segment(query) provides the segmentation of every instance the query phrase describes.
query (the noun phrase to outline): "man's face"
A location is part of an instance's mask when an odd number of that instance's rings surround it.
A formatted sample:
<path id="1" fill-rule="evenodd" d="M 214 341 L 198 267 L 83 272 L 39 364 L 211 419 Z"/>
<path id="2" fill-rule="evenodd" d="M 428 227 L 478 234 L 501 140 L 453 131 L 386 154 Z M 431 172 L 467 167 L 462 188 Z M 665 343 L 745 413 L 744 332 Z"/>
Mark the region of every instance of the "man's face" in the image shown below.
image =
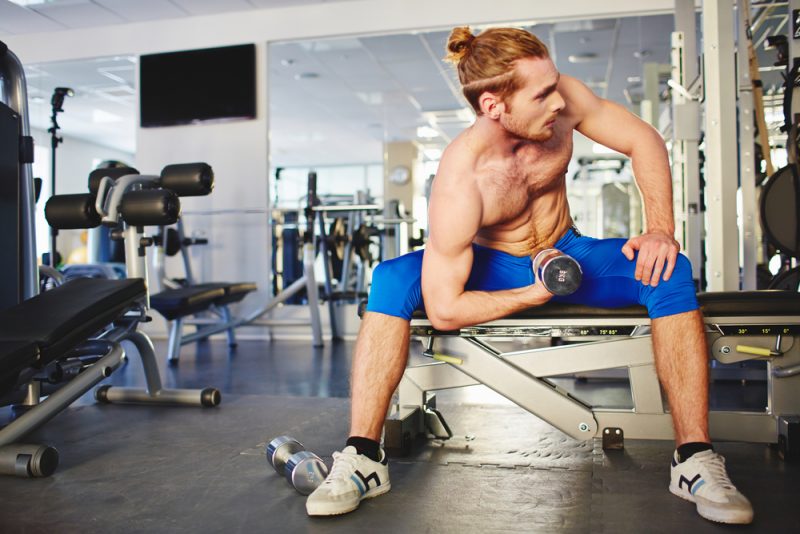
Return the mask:
<path id="1" fill-rule="evenodd" d="M 504 108 L 499 119 L 502 126 L 510 133 L 523 139 L 538 142 L 545 141 L 553 137 L 556 117 L 566 104 L 557 89 L 559 74 L 551 60 L 547 58 L 530 58 L 516 61 L 516 71 L 522 82 L 521 88 L 504 100 Z"/>

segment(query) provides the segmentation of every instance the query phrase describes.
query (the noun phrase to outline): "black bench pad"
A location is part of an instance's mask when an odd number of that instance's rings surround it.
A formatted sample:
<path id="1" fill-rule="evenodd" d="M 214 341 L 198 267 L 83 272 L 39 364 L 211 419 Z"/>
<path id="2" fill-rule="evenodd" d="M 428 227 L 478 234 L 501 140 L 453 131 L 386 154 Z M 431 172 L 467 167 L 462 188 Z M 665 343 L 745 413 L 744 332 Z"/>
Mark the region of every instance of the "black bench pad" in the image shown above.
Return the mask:
<path id="1" fill-rule="evenodd" d="M 257 290 L 257 284 L 250 282 L 229 283 L 221 282 L 215 283 L 207 283 L 199 284 L 194 287 L 203 287 L 211 289 L 217 289 L 222 288 L 225 292 L 224 296 L 215 300 L 215 304 L 219 305 L 223 305 L 241 301 L 249 293 Z"/>
<path id="2" fill-rule="evenodd" d="M 146 290 L 143 279 L 115 280 L 93 279 L 74 279 L 1 312 L 0 317 L 0 342 L 33 342 L 38 346 L 40 358 L 39 364 L 43 365 L 59 357 L 84 341 L 112 322 L 137 301 L 145 298 Z"/>
<path id="3" fill-rule="evenodd" d="M 699 293 L 698 298 L 704 316 L 793 315 L 800 315 L 800 293 L 789 291 L 767 290 L 769 291 L 740 291 Z M 571 304 L 555 303 L 551 302 L 542 306 L 530 308 L 507 317 L 505 319 L 552 318 L 628 318 L 647 317 L 646 307 L 634 306 L 619 308 L 602 308 Z M 426 314 L 421 311 L 417 311 L 412 318 L 425 320 Z"/>
<path id="4" fill-rule="evenodd" d="M 216 300 L 225 296 L 225 290 L 220 287 L 191 286 L 162 291 L 150 297 L 150 304 L 152 308 L 157 310 L 165 319 L 170 320 L 189 315 L 208 309 L 211 305 L 215 304 Z"/>

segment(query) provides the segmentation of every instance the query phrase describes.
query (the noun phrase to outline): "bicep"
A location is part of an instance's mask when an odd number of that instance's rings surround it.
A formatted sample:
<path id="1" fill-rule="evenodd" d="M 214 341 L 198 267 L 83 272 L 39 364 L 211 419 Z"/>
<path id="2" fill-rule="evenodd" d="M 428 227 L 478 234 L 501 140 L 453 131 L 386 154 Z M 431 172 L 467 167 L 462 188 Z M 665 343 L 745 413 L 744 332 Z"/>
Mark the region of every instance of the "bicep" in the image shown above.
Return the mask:
<path id="1" fill-rule="evenodd" d="M 422 284 L 423 294 L 434 299 L 438 302 L 445 302 L 456 297 L 463 291 L 471 271 L 473 258 L 472 242 L 479 229 L 482 212 L 482 207 L 479 193 L 472 186 L 462 189 L 441 184 L 432 192 L 429 213 L 429 236 L 423 259 L 422 274 Z"/>

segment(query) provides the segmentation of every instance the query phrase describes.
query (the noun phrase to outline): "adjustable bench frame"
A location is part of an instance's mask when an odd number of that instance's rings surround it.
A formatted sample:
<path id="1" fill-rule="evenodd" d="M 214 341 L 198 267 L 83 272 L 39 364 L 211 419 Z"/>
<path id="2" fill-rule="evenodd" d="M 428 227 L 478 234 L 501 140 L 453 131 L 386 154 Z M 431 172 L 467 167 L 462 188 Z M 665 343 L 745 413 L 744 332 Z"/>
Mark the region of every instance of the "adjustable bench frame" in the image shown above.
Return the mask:
<path id="1" fill-rule="evenodd" d="M 427 433 L 439 438 L 451 437 L 449 429 L 435 406 L 435 390 L 483 384 L 572 437 L 581 440 L 613 434 L 637 439 L 673 439 L 673 425 L 665 406 L 655 368 L 650 333 L 650 320 L 646 317 L 603 318 L 595 315 L 554 319 L 542 318 L 504 319 L 454 332 L 439 332 L 425 318 L 411 321 L 411 335 L 424 343 L 423 355 L 443 360 L 407 368 L 399 386 L 398 401 L 386 422 L 385 446 L 393 451 L 407 451 L 414 436 Z M 773 354 L 766 357 L 768 402 L 764 412 L 712 411 L 709 415 L 711 439 L 771 443 L 787 447 L 786 423 L 791 420 L 796 432 L 796 417 L 800 412 L 800 345 L 795 339 L 800 333 L 800 316 L 786 314 L 765 316 L 709 316 L 704 319 L 711 357 L 725 363 L 754 359 L 753 345 Z M 634 409 L 594 408 L 571 395 L 547 378 L 613 368 L 627 368 Z M 493 339 L 525 336 L 559 337 L 585 340 L 581 343 L 503 353 L 491 344 Z"/>
<path id="2" fill-rule="evenodd" d="M 143 307 L 137 313 L 116 320 L 122 325 L 110 328 L 96 338 L 82 343 L 62 356 L 51 361 L 66 361 L 83 356 L 99 355 L 99 360 L 85 366 L 78 374 L 42 400 L 41 381 L 31 374 L 22 405 L 29 409 L 0 430 L 0 473 L 21 476 L 48 476 L 57 468 L 58 454 L 52 447 L 19 443 L 18 441 L 50 420 L 98 383 L 112 374 L 125 360 L 126 354 L 121 344 L 125 340 L 132 343 L 139 355 L 144 371 L 146 382 L 146 388 L 128 388 L 104 385 L 95 391 L 95 396 L 98 401 L 106 403 L 125 403 L 182 406 L 216 406 L 220 401 L 220 392 L 214 388 L 196 389 L 168 389 L 163 387 L 153 346 L 146 334 L 137 330 L 138 323 L 145 317 Z"/>

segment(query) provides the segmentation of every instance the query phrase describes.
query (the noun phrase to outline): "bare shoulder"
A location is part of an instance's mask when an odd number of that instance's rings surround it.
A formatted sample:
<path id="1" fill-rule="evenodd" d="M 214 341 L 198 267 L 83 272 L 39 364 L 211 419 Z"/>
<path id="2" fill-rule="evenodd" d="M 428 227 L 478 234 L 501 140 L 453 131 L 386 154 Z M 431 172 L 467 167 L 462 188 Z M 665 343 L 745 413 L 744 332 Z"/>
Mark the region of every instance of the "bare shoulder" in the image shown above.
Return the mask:
<path id="1" fill-rule="evenodd" d="M 428 210 L 429 224 L 429 246 L 441 251 L 453 249 L 460 250 L 469 245 L 479 229 L 483 210 L 483 203 L 475 172 L 475 160 L 473 151 L 463 144 L 464 139 L 459 135 L 444 151 L 433 183 Z"/>
<path id="2" fill-rule="evenodd" d="M 462 190 L 469 189 L 476 184 L 476 169 L 477 159 L 474 153 L 468 146 L 469 141 L 463 132 L 447 146 L 442 155 L 434 183 L 435 188 L 441 190 L 448 190 L 455 187 Z"/>
<path id="3" fill-rule="evenodd" d="M 573 77 L 566 75 L 561 75 L 558 85 L 558 90 L 566 104 L 562 115 L 573 118 L 576 124 L 580 123 L 582 119 L 594 109 L 602 100 L 596 95 L 581 81 Z"/>

